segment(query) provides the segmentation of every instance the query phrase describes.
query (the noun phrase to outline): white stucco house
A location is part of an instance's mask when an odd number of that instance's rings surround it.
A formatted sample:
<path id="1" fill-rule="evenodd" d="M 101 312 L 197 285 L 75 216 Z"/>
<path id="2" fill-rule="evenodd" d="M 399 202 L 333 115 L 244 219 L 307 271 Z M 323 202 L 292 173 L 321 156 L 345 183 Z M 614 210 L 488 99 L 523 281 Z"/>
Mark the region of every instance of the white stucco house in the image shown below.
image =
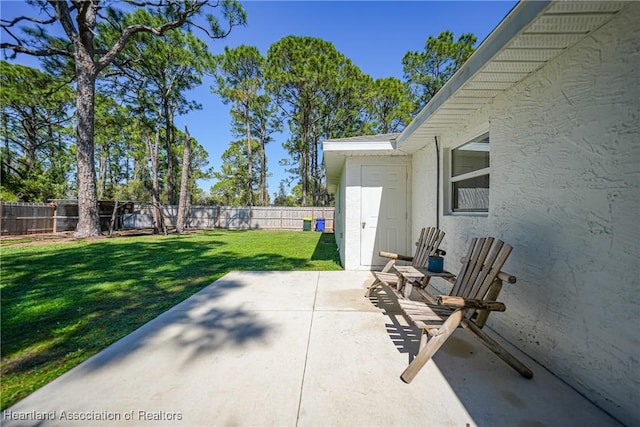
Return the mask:
<path id="1" fill-rule="evenodd" d="M 490 318 L 489 326 L 624 424 L 640 426 L 640 204 L 640 2 L 601 2 L 525 1 L 516 5 L 457 73 L 400 134 L 327 140 L 323 146 L 328 187 L 336 196 L 335 236 L 345 269 L 371 269 L 381 265 L 378 250 L 411 253 L 420 228 L 437 225 L 447 233 L 441 247 L 447 251 L 445 268 L 457 272 L 459 261 L 474 236 L 495 236 L 515 247 L 505 269 L 519 277 L 516 285 L 504 287 L 501 298 L 509 308 L 503 315 Z"/>

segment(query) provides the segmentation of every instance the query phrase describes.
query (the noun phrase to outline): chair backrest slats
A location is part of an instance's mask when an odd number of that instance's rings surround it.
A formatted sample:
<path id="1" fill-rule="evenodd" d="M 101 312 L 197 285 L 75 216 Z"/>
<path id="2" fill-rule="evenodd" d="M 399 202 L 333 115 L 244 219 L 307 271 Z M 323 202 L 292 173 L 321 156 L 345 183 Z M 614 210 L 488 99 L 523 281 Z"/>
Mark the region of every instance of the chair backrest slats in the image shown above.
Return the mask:
<path id="1" fill-rule="evenodd" d="M 421 230 L 420 238 L 416 244 L 416 251 L 411 265 L 422 267 L 426 265 L 429 256 L 435 255 L 445 234 L 444 232 L 434 227 L 428 227 Z"/>
<path id="2" fill-rule="evenodd" d="M 468 298 L 474 298 L 482 286 L 487 275 L 490 274 L 489 268 L 493 265 L 504 242 L 497 240 L 492 248 L 493 238 L 490 243 L 488 238 L 484 249 L 488 255 L 488 258 L 485 257 L 475 279 L 469 283 L 465 295 Z"/>
<path id="3" fill-rule="evenodd" d="M 440 230 L 438 230 L 438 231 L 435 242 L 434 241 L 432 253 L 431 255 L 437 255 L 439 246 L 441 243 L 445 235 L 445 232 Z"/>
<path id="4" fill-rule="evenodd" d="M 472 238 L 471 244 L 467 253 L 464 259 L 465 261 L 462 266 L 459 272 L 453 287 L 449 295 L 458 295 L 460 287 L 467 269 L 469 265 L 469 260 L 471 259 L 474 248 L 478 238 Z"/>
<path id="5" fill-rule="evenodd" d="M 480 252 L 485 240 L 484 238 L 479 239 L 477 238 L 473 238 L 471 243 L 469 251 L 465 259 L 466 260 L 461 269 L 458 275 L 454 286 L 450 295 L 462 296 L 467 283 L 475 268 L 480 254 Z"/>
<path id="6" fill-rule="evenodd" d="M 512 250 L 511 245 L 503 244 L 499 253 L 496 259 L 492 264 L 487 270 L 487 274 L 483 282 L 477 291 L 475 295 L 471 296 L 471 298 L 478 298 L 476 299 L 484 298 L 487 293 L 488 292 L 492 282 L 494 281 L 510 254 Z"/>
<path id="7" fill-rule="evenodd" d="M 492 237 L 472 239 L 472 241 L 465 262 L 461 269 L 450 295 L 474 299 L 483 299 L 490 288 L 491 284 L 498 274 L 512 251 L 512 247 L 499 240 L 495 241 Z"/>
<path id="8" fill-rule="evenodd" d="M 424 254 L 426 250 L 427 241 L 429 232 L 430 232 L 431 228 L 423 228 L 420 235 L 419 239 L 416 243 L 416 249 L 413 260 L 412 265 L 416 266 L 420 264 L 424 258 Z"/>
<path id="9" fill-rule="evenodd" d="M 482 272 L 486 257 L 493 242 L 493 238 L 484 238 L 479 240 L 475 253 L 478 255 L 475 258 L 474 263 L 470 271 L 461 287 L 460 296 L 466 297 L 472 289 L 473 285 L 478 277 Z"/>

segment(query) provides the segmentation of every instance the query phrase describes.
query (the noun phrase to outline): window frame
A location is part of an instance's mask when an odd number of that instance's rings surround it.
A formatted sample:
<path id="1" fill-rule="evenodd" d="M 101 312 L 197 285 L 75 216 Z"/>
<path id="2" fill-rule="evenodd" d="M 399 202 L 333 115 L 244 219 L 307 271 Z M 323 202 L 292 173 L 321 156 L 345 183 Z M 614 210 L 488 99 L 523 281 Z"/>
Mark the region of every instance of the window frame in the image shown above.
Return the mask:
<path id="1" fill-rule="evenodd" d="M 489 185 L 488 189 L 490 195 L 491 182 L 490 184 L 491 166 L 491 141 L 489 129 L 485 128 L 480 132 L 476 132 L 474 137 L 466 138 L 465 142 L 448 150 L 448 161 L 447 180 L 448 188 L 446 193 L 448 197 L 447 205 L 447 214 L 452 215 L 481 216 L 487 216 L 489 212 L 489 202 L 486 208 L 455 208 L 454 205 L 456 198 L 454 193 L 456 183 L 461 182 L 480 177 L 486 176 L 489 181 Z M 489 166 L 484 168 L 465 173 L 453 177 L 454 170 L 453 167 L 455 151 L 467 145 L 486 139 L 489 138 Z"/>

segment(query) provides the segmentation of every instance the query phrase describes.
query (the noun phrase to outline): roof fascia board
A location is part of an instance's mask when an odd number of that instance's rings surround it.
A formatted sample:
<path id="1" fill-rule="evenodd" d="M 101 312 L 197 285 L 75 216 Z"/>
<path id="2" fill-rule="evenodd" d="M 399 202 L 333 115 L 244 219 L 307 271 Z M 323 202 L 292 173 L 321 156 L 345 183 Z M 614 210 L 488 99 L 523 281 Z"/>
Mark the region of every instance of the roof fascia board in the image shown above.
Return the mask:
<path id="1" fill-rule="evenodd" d="M 380 141 L 358 142 L 341 142 L 325 141 L 323 144 L 323 152 L 338 151 L 344 152 L 349 151 L 362 152 L 384 150 L 393 150 L 394 148 L 392 141 Z"/>
<path id="2" fill-rule="evenodd" d="M 482 43 L 472 55 L 454 75 L 435 95 L 397 138 L 396 143 L 397 147 L 401 148 L 403 142 L 408 138 L 437 110 L 473 76 L 482 68 L 545 9 L 551 4 L 552 0 L 539 1 L 521 0 L 514 8 Z"/>

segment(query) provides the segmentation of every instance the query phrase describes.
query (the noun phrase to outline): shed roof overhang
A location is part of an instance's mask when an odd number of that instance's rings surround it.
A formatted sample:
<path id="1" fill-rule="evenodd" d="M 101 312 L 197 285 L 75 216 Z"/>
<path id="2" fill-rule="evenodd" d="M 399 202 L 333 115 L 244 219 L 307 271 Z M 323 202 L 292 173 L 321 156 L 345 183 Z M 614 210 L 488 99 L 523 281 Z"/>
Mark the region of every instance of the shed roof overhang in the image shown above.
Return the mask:
<path id="1" fill-rule="evenodd" d="M 369 136 L 363 136 L 348 138 L 330 139 L 323 142 L 323 161 L 325 166 L 328 191 L 335 194 L 346 158 L 350 156 L 378 156 L 401 155 L 406 153 L 401 153 L 395 150 L 395 138 L 400 134 L 398 133 Z"/>
<path id="2" fill-rule="evenodd" d="M 433 142 L 435 137 L 450 129 L 463 123 L 466 118 L 484 106 L 492 102 L 494 98 L 541 68 L 547 63 L 609 21 L 630 2 L 626 1 L 520 1 L 484 41 L 466 62 L 429 102 L 396 139 L 396 148 L 408 153 L 413 153 Z"/>

